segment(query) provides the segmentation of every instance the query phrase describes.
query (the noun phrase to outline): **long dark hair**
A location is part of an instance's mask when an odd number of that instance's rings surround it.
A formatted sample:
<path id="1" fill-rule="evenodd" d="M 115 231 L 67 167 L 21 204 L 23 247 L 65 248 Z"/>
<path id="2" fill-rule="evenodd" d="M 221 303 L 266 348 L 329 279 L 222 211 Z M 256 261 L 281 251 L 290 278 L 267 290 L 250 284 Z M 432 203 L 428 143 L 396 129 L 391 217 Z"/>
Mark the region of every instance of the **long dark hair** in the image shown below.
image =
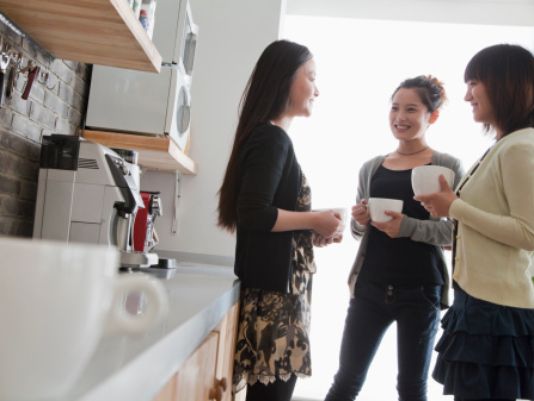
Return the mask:
<path id="1" fill-rule="evenodd" d="M 427 108 L 430 113 L 431 113 L 439 109 L 447 99 L 444 87 L 441 81 L 430 75 L 422 75 L 404 80 L 394 91 L 391 98 L 392 100 L 396 93 L 401 89 L 414 89 L 418 94 L 422 102 Z"/>
<path id="2" fill-rule="evenodd" d="M 238 187 L 238 156 L 242 147 L 246 142 L 255 127 L 281 116 L 286 109 L 288 104 L 290 90 L 296 71 L 313 56 L 306 46 L 285 40 L 278 40 L 267 46 L 259 58 L 249 79 L 240 102 L 240 114 L 232 150 L 222 185 L 219 191 L 218 220 L 218 225 L 232 233 L 236 227 L 237 215 L 236 202 Z"/>
<path id="3" fill-rule="evenodd" d="M 501 129 L 504 136 L 518 129 L 534 126 L 534 57 L 531 52 L 521 46 L 508 44 L 498 44 L 483 49 L 473 56 L 465 68 L 464 81 L 477 80 L 484 84 L 493 111 L 496 128 Z M 484 123 L 485 130 L 489 131 L 491 125 Z"/>

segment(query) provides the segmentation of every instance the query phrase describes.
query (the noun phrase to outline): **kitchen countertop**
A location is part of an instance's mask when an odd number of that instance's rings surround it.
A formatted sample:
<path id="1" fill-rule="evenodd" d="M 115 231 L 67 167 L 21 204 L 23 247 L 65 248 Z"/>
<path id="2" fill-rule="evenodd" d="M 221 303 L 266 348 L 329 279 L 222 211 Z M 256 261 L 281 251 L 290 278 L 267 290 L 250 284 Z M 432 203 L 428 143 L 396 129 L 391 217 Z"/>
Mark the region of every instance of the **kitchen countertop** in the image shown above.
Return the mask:
<path id="1" fill-rule="evenodd" d="M 190 354 L 201 344 L 204 339 L 218 324 L 238 298 L 239 290 L 239 283 L 230 267 L 185 263 L 179 263 L 176 269 L 147 269 L 151 275 L 160 278 L 169 295 L 170 309 L 167 318 L 156 327 L 139 335 L 110 335 L 103 337 L 88 366 L 74 388 L 59 401 L 117 401 L 121 400 L 136 401 L 150 401 L 181 366 Z"/>

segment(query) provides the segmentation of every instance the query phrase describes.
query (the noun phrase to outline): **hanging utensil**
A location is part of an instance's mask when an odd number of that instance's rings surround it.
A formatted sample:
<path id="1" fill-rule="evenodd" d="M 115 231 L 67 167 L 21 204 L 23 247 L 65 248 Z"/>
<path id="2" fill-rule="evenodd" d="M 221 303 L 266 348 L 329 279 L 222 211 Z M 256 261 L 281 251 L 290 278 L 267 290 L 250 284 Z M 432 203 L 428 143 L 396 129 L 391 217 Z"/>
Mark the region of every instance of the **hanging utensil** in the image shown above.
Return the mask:
<path id="1" fill-rule="evenodd" d="M 39 66 L 33 66 L 29 68 L 27 81 L 24 88 L 22 95 L 22 99 L 27 100 L 29 96 L 33 83 L 36 78 L 40 68 Z"/>
<path id="2" fill-rule="evenodd" d="M 8 54 L 2 51 L 2 53 L 0 53 L 0 107 L 2 104 L 4 89 L 4 81 L 7 69 L 10 63 L 11 58 Z"/>
<path id="3" fill-rule="evenodd" d="M 5 90 L 5 99 L 11 99 L 14 89 L 16 85 L 17 79 L 20 72 L 20 66 L 22 59 L 21 53 L 16 53 L 11 60 L 10 67 L 8 72 L 6 85 Z"/>

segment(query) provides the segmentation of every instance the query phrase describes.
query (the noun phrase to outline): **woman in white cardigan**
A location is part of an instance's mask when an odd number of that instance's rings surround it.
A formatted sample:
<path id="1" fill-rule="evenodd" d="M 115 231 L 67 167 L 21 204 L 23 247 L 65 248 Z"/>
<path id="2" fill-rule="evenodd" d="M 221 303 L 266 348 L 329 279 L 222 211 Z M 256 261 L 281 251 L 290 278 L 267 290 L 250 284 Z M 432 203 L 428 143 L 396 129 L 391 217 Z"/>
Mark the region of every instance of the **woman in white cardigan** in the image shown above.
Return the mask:
<path id="1" fill-rule="evenodd" d="M 534 287 L 529 269 L 533 263 L 534 233 L 534 58 L 531 52 L 517 45 L 500 44 L 483 49 L 472 58 L 465 70 L 467 89 L 465 100 L 472 104 L 474 121 L 483 123 L 486 131 L 494 131 L 496 142 L 471 169 L 453 193 L 441 176 L 441 191 L 434 194 L 416 197 L 433 216 L 448 216 L 456 221 L 453 262 L 454 303 L 442 320 L 444 332 L 436 347 L 439 354 L 433 375 L 436 380 L 444 385 L 444 394 L 454 394 L 456 401 L 473 400 L 508 400 L 523 399 L 534 400 Z"/>

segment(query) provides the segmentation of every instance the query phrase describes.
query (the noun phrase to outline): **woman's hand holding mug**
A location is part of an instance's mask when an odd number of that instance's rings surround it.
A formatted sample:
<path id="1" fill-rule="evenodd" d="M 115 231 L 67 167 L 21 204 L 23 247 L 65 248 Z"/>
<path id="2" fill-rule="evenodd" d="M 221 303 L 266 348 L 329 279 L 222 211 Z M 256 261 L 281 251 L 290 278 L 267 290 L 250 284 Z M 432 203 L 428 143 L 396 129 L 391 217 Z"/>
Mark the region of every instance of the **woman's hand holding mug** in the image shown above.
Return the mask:
<path id="1" fill-rule="evenodd" d="M 313 241 L 315 246 L 324 246 L 336 242 L 341 242 L 344 228 L 344 222 L 346 214 L 345 210 L 341 208 L 336 209 L 318 210 L 316 212 L 318 217 L 315 229 Z"/>
<path id="2" fill-rule="evenodd" d="M 341 242 L 343 238 L 343 234 L 341 233 L 336 233 L 332 236 L 328 237 L 321 236 L 321 235 L 315 232 L 313 234 L 312 241 L 314 246 L 319 247 L 323 247 L 329 245 L 333 243 L 339 243 Z"/>
<path id="3" fill-rule="evenodd" d="M 367 199 L 363 199 L 360 203 L 357 204 L 352 207 L 352 216 L 355 221 L 359 224 L 364 226 L 368 224 L 370 221 L 370 216 L 368 208 L 368 203 Z"/>
<path id="4" fill-rule="evenodd" d="M 431 194 L 414 196 L 414 199 L 420 202 L 425 209 L 434 217 L 448 217 L 450 207 L 453 201 L 458 198 L 449 185 L 446 179 L 443 175 L 439 176 L 440 191 Z"/>

